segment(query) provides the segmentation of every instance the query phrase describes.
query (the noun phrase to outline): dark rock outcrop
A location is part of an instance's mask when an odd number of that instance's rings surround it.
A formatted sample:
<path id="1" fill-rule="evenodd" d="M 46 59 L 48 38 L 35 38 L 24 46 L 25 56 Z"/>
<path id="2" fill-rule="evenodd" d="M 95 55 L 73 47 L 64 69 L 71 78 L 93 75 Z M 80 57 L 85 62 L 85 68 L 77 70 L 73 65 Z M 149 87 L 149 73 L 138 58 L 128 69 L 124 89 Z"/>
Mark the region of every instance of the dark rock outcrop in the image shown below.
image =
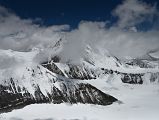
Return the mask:
<path id="1" fill-rule="evenodd" d="M 48 62 L 50 63 L 43 63 L 42 66 L 46 68 L 52 72 L 62 76 L 65 76 L 63 72 L 52 62 Z"/>
<path id="2" fill-rule="evenodd" d="M 72 79 L 82 79 L 80 80 L 87 79 L 85 80 L 92 79 L 96 79 L 96 75 L 93 70 L 87 68 L 83 66 L 80 66 L 68 64 L 69 68 L 69 71 L 65 71 L 68 77 Z"/>
<path id="3" fill-rule="evenodd" d="M 143 81 L 142 76 L 144 75 L 140 74 L 133 74 L 123 73 L 121 79 L 123 83 L 136 84 L 143 84 Z"/>
<path id="4" fill-rule="evenodd" d="M 59 69 L 57 65 L 52 61 L 51 61 L 47 63 L 44 63 L 41 65 L 54 73 L 58 74 L 59 75 L 67 77 L 63 74 L 66 73 L 64 74 L 66 74 L 68 78 L 73 79 L 82 79 L 80 80 L 88 79 L 86 80 L 91 79 L 95 79 L 96 77 L 96 73 L 92 70 L 88 68 L 83 66 L 74 65 L 70 64 L 68 64 L 66 65 L 70 68 L 69 69 L 68 71 L 65 70 L 64 73 Z"/>
<path id="5" fill-rule="evenodd" d="M 12 110 L 13 109 L 20 108 L 27 105 L 37 103 L 55 103 L 53 104 L 68 103 L 72 104 L 75 103 L 85 103 L 103 105 L 109 105 L 116 101 L 117 101 L 117 99 L 111 96 L 106 94 L 99 90 L 95 87 L 87 83 L 72 83 L 71 81 L 63 82 L 59 81 L 61 82 L 56 81 L 60 88 L 57 87 L 52 84 L 51 85 L 51 92 L 47 92 L 47 96 L 43 94 L 39 85 L 34 85 L 34 90 L 35 88 L 34 94 L 31 94 L 27 88 L 18 86 L 14 83 L 14 79 L 11 79 L 11 82 L 9 86 L 0 85 L 0 112 L 7 112 Z"/>
<path id="6" fill-rule="evenodd" d="M 141 78 L 145 75 L 141 73 L 140 74 L 134 73 L 135 74 L 131 73 L 124 73 L 117 71 L 110 70 L 102 68 L 101 69 L 103 72 L 103 74 L 116 74 L 121 76 L 121 79 L 123 83 L 136 84 L 143 84 L 143 78 Z"/>

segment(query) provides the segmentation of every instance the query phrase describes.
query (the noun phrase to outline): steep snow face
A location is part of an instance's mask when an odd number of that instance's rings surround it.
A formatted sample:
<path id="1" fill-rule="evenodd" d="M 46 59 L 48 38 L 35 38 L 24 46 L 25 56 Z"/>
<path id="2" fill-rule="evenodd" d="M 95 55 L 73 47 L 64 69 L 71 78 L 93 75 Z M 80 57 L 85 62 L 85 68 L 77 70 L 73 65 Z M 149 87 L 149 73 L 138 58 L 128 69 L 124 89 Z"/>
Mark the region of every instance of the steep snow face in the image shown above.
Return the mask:
<path id="1" fill-rule="evenodd" d="M 86 51 L 86 53 L 83 59 L 84 59 L 85 62 L 92 63 L 92 65 L 97 66 L 95 67 L 104 68 L 102 67 L 109 69 L 115 70 L 119 68 L 120 67 L 124 67 L 124 63 L 123 65 L 120 60 L 114 56 L 109 53 L 106 49 L 99 48 L 97 49 L 93 49 L 89 46 L 87 46 Z"/>

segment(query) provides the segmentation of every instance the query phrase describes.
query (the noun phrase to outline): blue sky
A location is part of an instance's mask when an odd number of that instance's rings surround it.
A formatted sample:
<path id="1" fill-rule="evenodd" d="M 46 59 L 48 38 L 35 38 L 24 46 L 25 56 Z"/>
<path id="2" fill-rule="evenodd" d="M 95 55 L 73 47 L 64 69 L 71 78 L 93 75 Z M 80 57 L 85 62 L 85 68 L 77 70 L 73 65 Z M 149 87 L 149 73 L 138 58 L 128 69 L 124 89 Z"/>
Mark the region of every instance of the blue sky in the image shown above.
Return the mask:
<path id="1" fill-rule="evenodd" d="M 116 22 L 117 18 L 112 16 L 112 10 L 116 8 L 116 6 L 117 6 L 123 2 L 123 0 L 0 0 L 0 5 L 5 7 L 13 11 L 14 13 L 22 18 L 29 19 L 35 19 L 39 18 L 41 19 L 40 24 L 47 25 L 52 25 L 57 24 L 55 25 L 65 24 L 69 24 L 72 28 L 76 28 L 79 23 L 81 20 L 94 21 L 110 21 L 110 23 L 112 23 Z M 154 4 L 159 1 L 157 0 L 142 0 L 150 4 Z M 149 27 L 151 25 L 144 24 L 148 26 L 145 27 Z M 157 4 L 157 10 L 158 8 L 159 4 L 158 6 Z"/>

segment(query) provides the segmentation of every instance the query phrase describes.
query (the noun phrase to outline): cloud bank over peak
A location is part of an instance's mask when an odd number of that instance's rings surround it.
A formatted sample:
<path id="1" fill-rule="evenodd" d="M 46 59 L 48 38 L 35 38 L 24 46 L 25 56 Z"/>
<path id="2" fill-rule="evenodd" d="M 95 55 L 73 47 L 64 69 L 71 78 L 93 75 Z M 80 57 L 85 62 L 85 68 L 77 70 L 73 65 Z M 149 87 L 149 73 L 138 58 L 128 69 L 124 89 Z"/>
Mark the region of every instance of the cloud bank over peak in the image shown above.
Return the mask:
<path id="1" fill-rule="evenodd" d="M 0 49 L 10 49 L 18 51 L 28 51 L 34 48 L 46 48 L 54 45 L 59 39 L 64 38 L 65 42 L 61 55 L 64 61 L 71 58 L 77 60 L 86 53 L 84 51 L 88 44 L 95 50 L 101 49 L 110 51 L 113 54 L 121 58 L 126 56 L 135 57 L 140 56 L 144 54 L 148 51 L 159 48 L 159 31 L 155 29 L 152 29 L 148 31 L 140 31 L 136 29 L 135 25 L 143 22 L 148 19 L 150 22 L 154 15 L 158 14 L 158 12 L 154 5 L 153 6 L 141 1 L 135 0 L 125 0 L 122 4 L 117 6 L 117 8 L 113 11 L 113 15 L 117 16 L 119 18 L 118 21 L 111 26 L 107 28 L 107 22 L 103 22 L 81 21 L 76 29 L 70 30 L 68 25 L 53 25 L 48 27 L 39 25 L 34 23 L 34 20 L 28 19 L 22 19 L 12 12 L 4 7 L 0 6 Z M 124 30 L 128 27 L 129 29 Z"/>
<path id="2" fill-rule="evenodd" d="M 78 54 L 74 53 L 74 54 L 79 55 L 80 52 L 81 55 L 88 44 L 95 50 L 100 49 L 98 48 L 105 50 L 105 49 L 109 51 L 116 56 L 117 56 L 120 58 L 127 56 L 134 57 L 142 56 L 142 55 L 147 53 L 150 50 L 157 48 L 159 48 L 159 31 L 153 31 L 153 30 L 145 32 L 123 31 L 125 30 L 118 28 L 113 28 L 115 27 L 109 28 L 105 27 L 104 23 L 102 22 L 81 22 L 79 25 L 78 29 L 71 31 L 66 38 L 68 42 L 70 42 L 71 43 L 67 45 L 69 46 L 65 46 L 68 51 L 67 55 L 72 53 L 71 51 L 77 52 Z"/>
<path id="3" fill-rule="evenodd" d="M 34 24 L 34 20 L 33 20 L 26 19 L 28 20 L 22 19 L 13 13 L 8 11 L 7 9 L 1 6 L 0 9 L 0 49 L 10 49 L 20 51 L 27 51 L 35 47 L 45 47 L 49 45 L 50 45 L 50 43 L 54 44 L 54 43 L 59 37 L 60 32 L 61 32 L 64 30 L 69 29 L 69 26 L 67 25 L 61 25 L 57 26 L 57 25 L 47 27 L 38 25 L 39 24 Z"/>

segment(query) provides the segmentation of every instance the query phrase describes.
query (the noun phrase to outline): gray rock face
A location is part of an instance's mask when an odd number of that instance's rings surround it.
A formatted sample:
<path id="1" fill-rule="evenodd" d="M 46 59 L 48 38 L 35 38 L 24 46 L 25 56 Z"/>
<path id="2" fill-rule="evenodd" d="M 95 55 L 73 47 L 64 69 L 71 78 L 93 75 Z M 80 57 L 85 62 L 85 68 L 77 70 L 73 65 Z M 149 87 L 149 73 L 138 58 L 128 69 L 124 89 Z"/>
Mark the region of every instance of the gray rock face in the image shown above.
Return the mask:
<path id="1" fill-rule="evenodd" d="M 57 75 L 65 76 L 63 72 L 53 63 L 46 63 L 41 65 L 54 73 L 59 74 Z"/>
<path id="2" fill-rule="evenodd" d="M 85 67 L 78 66 L 69 64 L 68 67 L 69 65 L 70 71 L 68 72 L 66 71 L 67 76 L 69 76 L 69 78 L 74 79 L 82 79 L 80 80 L 87 79 L 95 79 L 96 77 L 96 76 L 93 70 L 85 68 Z"/>
<path id="3" fill-rule="evenodd" d="M 123 83 L 136 84 L 143 84 L 143 79 L 142 78 L 143 74 L 128 74 L 124 73 L 123 72 L 122 77 L 121 79 Z"/>
<path id="4" fill-rule="evenodd" d="M 95 79 L 97 75 L 96 75 L 95 71 L 94 71 L 83 66 L 74 65 L 70 64 L 68 64 L 66 65 L 70 68 L 69 69 L 68 71 L 64 71 L 64 73 L 56 66 L 54 62 L 50 62 L 48 63 L 42 64 L 42 66 L 48 69 L 54 73 L 58 74 L 62 76 L 63 76 L 67 77 L 63 74 L 66 74 L 68 78 L 73 79 L 77 79 L 84 80 L 84 79 L 86 80 L 91 79 Z"/>
<path id="5" fill-rule="evenodd" d="M 102 73 L 107 74 L 113 74 L 120 75 L 121 76 L 121 80 L 123 83 L 136 84 L 143 84 L 143 78 L 141 78 L 145 75 L 143 74 L 139 74 L 135 73 L 137 74 L 133 73 L 124 73 L 116 71 L 106 69 L 102 68 L 102 71 L 105 71 Z"/>
<path id="6" fill-rule="evenodd" d="M 53 104 L 68 103 L 72 104 L 75 103 L 85 103 L 103 105 L 107 105 L 111 104 L 116 101 L 117 101 L 117 99 L 111 96 L 104 93 L 93 86 L 87 83 L 73 83 L 69 81 L 66 82 L 66 83 L 63 81 L 59 81 L 61 82 L 56 81 L 60 86 L 60 88 L 58 88 L 52 84 L 51 87 L 51 92 L 47 92 L 47 95 L 44 95 L 41 90 L 41 87 L 37 84 L 38 85 L 34 85 L 35 89 L 34 94 L 29 93 L 26 87 L 21 88 L 20 86 L 16 86 L 14 82 L 14 79 L 11 79 L 10 84 L 11 85 L 7 86 L 0 85 L 0 112 L 2 112 L 11 111 L 12 109 L 19 108 L 26 105 L 36 103 L 55 103 Z"/>
<path id="7" fill-rule="evenodd" d="M 150 77 L 150 82 L 159 82 L 159 73 L 149 73 L 151 74 Z"/>

